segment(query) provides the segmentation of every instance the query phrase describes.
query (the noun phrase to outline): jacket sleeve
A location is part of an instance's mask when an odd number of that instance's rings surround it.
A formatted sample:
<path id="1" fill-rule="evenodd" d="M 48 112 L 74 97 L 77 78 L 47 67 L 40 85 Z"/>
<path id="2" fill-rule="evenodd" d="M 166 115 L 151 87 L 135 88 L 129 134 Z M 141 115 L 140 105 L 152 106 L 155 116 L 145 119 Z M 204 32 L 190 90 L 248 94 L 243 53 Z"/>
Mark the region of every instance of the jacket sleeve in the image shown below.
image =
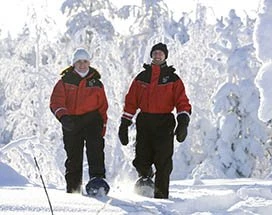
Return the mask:
<path id="1" fill-rule="evenodd" d="M 190 105 L 189 100 L 186 94 L 185 88 L 183 83 L 181 79 L 179 78 L 174 84 L 174 103 L 177 110 L 177 114 L 184 112 L 191 114 L 191 103 Z"/>
<path id="2" fill-rule="evenodd" d="M 132 120 L 132 119 L 138 108 L 137 95 L 137 81 L 134 79 L 125 98 L 125 103 L 124 112 L 122 117 L 127 119 Z"/>
<path id="3" fill-rule="evenodd" d="M 56 117 L 58 119 L 59 119 L 64 115 L 68 115 L 68 111 L 65 104 L 65 90 L 64 85 L 62 81 L 63 80 L 59 80 L 55 86 L 51 95 L 50 102 L 50 108 L 52 112 Z"/>

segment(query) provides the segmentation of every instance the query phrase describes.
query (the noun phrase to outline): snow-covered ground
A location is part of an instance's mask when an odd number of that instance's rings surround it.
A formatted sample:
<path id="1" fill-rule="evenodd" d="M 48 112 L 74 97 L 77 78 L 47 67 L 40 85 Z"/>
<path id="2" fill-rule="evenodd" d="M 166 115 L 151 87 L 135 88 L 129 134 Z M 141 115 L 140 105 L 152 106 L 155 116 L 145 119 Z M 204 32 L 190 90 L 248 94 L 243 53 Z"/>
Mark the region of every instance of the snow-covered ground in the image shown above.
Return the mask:
<path id="1" fill-rule="evenodd" d="M 267 215 L 271 214 L 272 208 L 272 194 L 271 190 L 272 184 L 272 180 L 236 179 L 234 180 L 224 179 L 210 180 L 202 180 L 203 184 L 194 185 L 194 180 L 172 181 L 170 189 L 170 198 L 167 200 L 153 199 L 136 195 L 132 191 L 133 183 L 122 183 L 119 188 L 113 187 L 108 196 L 100 198 L 92 198 L 83 196 L 79 194 L 66 194 L 64 190 L 48 189 L 48 191 L 52 205 L 54 214 L 59 215 L 63 214 L 67 215 L 108 214 L 169 214 L 228 214 L 263 214 Z M 51 214 L 45 193 L 42 187 L 24 186 L 4 186 L 0 188 L 0 215 L 44 215 Z"/>
<path id="2" fill-rule="evenodd" d="M 78 194 L 68 194 L 62 189 L 47 188 L 53 210 L 53 214 L 58 215 L 70 215 L 111 214 L 142 214 L 160 214 L 165 215 L 196 214 L 200 215 L 217 214 L 256 214 L 267 215 L 271 214 L 272 208 L 272 180 L 252 179 L 211 179 L 199 180 L 201 179 L 171 181 L 170 186 L 170 195 L 169 199 L 158 199 L 143 197 L 138 195 L 133 192 L 133 181 L 122 181 L 117 185 L 111 184 L 112 188 L 108 196 L 99 198 L 88 197 Z M 27 180 L 5 164 L 1 164 L 0 169 L 6 171 L 0 171 L 7 173 L 0 176 L 0 215 L 46 215 L 51 213 L 47 198 L 43 187 L 35 185 L 29 184 Z"/>

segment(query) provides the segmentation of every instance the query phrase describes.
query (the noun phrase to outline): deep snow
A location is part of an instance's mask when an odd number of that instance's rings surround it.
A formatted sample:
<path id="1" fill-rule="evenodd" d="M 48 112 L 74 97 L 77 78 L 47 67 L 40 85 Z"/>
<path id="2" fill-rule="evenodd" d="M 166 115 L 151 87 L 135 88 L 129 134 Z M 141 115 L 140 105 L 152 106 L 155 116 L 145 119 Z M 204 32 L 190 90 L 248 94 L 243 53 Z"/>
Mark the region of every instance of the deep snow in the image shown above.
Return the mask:
<path id="1" fill-rule="evenodd" d="M 271 190 L 272 184 L 272 180 L 248 179 L 207 179 L 203 180 L 197 179 L 189 180 L 171 181 L 170 188 L 170 198 L 167 200 L 156 199 L 139 196 L 133 193 L 133 181 L 127 181 L 120 182 L 119 186 L 113 185 L 108 196 L 99 198 L 94 198 L 83 196 L 79 194 L 66 194 L 63 189 L 47 189 L 52 205 L 54 214 L 59 215 L 63 214 L 67 215 L 108 214 L 161 214 L 165 215 L 192 214 L 206 215 L 211 214 L 260 214 L 269 215 L 272 210 L 272 194 Z M 7 181 L 3 181 L 1 176 L 0 185 L 0 215 L 44 215 L 51 214 L 46 196 L 43 187 L 28 185 L 22 186 L 25 182 L 19 175 L 16 181 L 13 174 L 13 180 L 21 186 L 13 186 Z"/>

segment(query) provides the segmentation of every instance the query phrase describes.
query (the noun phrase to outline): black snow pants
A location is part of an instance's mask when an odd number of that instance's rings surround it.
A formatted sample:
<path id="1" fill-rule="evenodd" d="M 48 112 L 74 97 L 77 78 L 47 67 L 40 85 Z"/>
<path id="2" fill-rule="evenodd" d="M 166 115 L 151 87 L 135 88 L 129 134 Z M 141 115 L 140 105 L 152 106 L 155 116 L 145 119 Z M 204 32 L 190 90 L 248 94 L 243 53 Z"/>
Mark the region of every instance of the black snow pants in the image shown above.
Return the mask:
<path id="1" fill-rule="evenodd" d="M 136 140 L 136 156 L 134 160 L 133 159 L 133 164 L 140 176 L 149 176 L 151 167 L 154 164 L 156 170 L 155 177 L 155 185 L 154 198 L 168 198 L 169 194 L 169 187 L 170 175 L 172 171 L 173 165 L 172 159 L 173 151 L 173 143 L 175 122 L 174 115 L 170 113 L 168 114 L 159 114 L 139 113 L 136 120 L 136 127 L 137 131 Z"/>
<path id="2" fill-rule="evenodd" d="M 83 155 L 84 145 L 86 146 L 86 152 L 89 169 L 89 177 L 101 177 L 105 178 L 104 150 L 104 139 L 102 135 L 103 121 L 101 115 L 96 111 L 82 115 L 78 116 L 73 116 L 74 121 L 76 125 L 76 129 L 74 131 L 70 132 L 63 130 L 63 134 L 64 148 L 66 152 L 67 156 L 65 163 L 66 170 L 65 172 L 65 176 L 67 187 L 67 192 L 75 192 L 80 191 L 80 189 L 82 182 Z"/>

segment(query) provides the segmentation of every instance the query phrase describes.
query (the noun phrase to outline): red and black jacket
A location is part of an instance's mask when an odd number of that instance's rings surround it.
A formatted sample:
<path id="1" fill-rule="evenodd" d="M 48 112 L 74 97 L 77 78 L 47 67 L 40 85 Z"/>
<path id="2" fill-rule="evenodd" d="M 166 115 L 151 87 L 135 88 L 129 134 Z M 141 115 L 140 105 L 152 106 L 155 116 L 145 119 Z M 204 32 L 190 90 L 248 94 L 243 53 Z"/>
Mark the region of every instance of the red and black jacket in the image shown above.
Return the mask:
<path id="1" fill-rule="evenodd" d="M 82 115 L 94 111 L 98 111 L 103 119 L 104 125 L 106 124 L 107 120 L 107 114 L 108 104 L 103 85 L 100 80 L 100 74 L 93 68 L 89 66 L 89 72 L 87 76 L 83 78 L 75 72 L 73 67 L 70 67 L 62 72 L 63 76 L 56 84 L 54 88 L 51 96 L 50 105 L 51 110 L 58 119 L 65 115 Z"/>
<path id="2" fill-rule="evenodd" d="M 127 94 L 125 98 L 125 104 L 123 117 L 124 117 L 130 120 L 135 115 L 137 109 L 141 109 L 141 112 L 150 113 L 156 113 L 160 114 L 165 113 L 171 113 L 175 107 L 178 114 L 182 112 L 191 113 L 191 106 L 188 99 L 186 95 L 184 84 L 177 74 L 174 74 L 175 70 L 172 66 L 168 67 L 166 63 L 160 65 L 156 65 L 152 64 L 150 65 L 144 64 L 145 70 L 138 74 L 136 78 L 133 81 Z"/>

